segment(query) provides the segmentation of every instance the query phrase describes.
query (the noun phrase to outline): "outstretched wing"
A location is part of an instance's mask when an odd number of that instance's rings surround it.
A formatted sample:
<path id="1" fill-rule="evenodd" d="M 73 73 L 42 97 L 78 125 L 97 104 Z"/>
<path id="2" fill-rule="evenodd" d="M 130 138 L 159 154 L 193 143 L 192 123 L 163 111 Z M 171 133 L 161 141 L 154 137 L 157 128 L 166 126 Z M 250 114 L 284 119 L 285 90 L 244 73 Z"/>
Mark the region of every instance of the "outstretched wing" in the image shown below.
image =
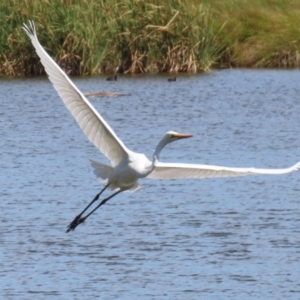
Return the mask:
<path id="1" fill-rule="evenodd" d="M 62 100 L 73 116 L 76 120 L 80 127 L 88 138 L 111 162 L 112 166 L 116 166 L 129 151 L 107 123 L 74 84 L 70 79 L 48 54 L 41 45 L 38 40 L 34 23 L 33 21 L 29 21 L 29 25 L 24 24 L 23 29 L 29 37 L 51 81 Z"/>
<path id="2" fill-rule="evenodd" d="M 225 177 L 230 177 L 252 175 L 262 174 L 271 175 L 277 175 L 289 173 L 300 169 L 300 162 L 289 168 L 277 169 L 268 169 L 246 168 L 232 168 L 228 167 L 207 165 L 193 164 L 169 163 L 156 162 L 153 171 L 146 178 L 159 179 L 173 179 L 196 178 L 202 178 Z"/>

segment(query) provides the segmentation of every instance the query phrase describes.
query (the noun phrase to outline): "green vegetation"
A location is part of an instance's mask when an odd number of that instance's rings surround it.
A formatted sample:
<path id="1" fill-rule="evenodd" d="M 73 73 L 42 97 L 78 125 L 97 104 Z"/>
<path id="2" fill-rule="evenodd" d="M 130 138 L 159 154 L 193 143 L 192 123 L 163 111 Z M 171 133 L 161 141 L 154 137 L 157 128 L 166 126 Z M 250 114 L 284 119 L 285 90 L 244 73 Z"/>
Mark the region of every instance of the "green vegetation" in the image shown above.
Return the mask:
<path id="1" fill-rule="evenodd" d="M 213 67 L 299 67 L 300 60 L 300 0 L 148 0 L 14 0 L 0 0 L 0 74 L 13 76 L 31 74 L 43 74 L 43 69 L 28 38 L 21 28 L 22 24 L 30 19 L 35 21 L 40 42 L 62 67 L 70 74 L 97 74 L 107 72 L 114 72 L 117 66 L 119 72 L 131 73 L 144 72 L 192 72 L 205 71 Z"/>

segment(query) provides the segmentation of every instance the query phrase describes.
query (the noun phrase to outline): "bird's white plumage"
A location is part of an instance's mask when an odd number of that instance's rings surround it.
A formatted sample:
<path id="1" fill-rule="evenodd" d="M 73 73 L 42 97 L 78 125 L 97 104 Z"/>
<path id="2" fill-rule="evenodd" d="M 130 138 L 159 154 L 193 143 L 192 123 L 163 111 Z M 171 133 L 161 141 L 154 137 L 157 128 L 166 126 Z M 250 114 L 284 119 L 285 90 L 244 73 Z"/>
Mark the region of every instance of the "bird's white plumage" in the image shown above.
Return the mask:
<path id="1" fill-rule="evenodd" d="M 54 86 L 66 106 L 70 111 L 85 134 L 96 147 L 111 161 L 112 167 L 93 161 L 92 164 L 95 173 L 99 180 L 105 181 L 110 189 L 133 190 L 139 188 L 138 179 L 145 177 L 156 179 L 172 179 L 226 177 L 252 175 L 259 174 L 280 175 L 299 170 L 300 166 L 300 162 L 289 168 L 275 169 L 239 168 L 232 168 L 219 166 L 173 163 L 163 163 L 158 161 L 159 154 L 166 145 L 176 140 L 183 138 L 191 137 L 191 135 L 181 134 L 171 131 L 166 133 L 156 147 L 152 161 L 148 160 L 143 154 L 135 153 L 126 148 L 126 147 L 110 127 L 85 97 L 77 88 L 68 77 L 46 52 L 38 41 L 33 21 L 29 21 L 29 25 L 24 24 L 23 28 L 30 38 L 33 45 L 45 68 L 50 80 Z"/>
<path id="2" fill-rule="evenodd" d="M 196 164 L 192 164 L 170 163 L 156 162 L 153 171 L 146 177 L 154 179 L 174 179 L 197 178 L 203 178 L 226 177 L 231 177 L 262 174 L 277 175 L 289 173 L 293 171 L 299 170 L 300 166 L 300 162 L 289 168 L 277 169 L 268 169 L 246 168 L 233 168 L 220 166 L 206 165 Z"/>
<path id="3" fill-rule="evenodd" d="M 33 21 L 29 21 L 29 25 L 24 24 L 23 28 L 31 40 L 32 43 L 51 81 L 64 103 L 76 120 L 80 127 L 88 138 L 111 162 L 113 167 L 114 166 L 118 165 L 122 159 L 128 152 L 128 150 L 124 144 L 119 139 L 111 128 L 69 78 L 46 52 L 39 42 L 36 33 L 35 26 Z"/>

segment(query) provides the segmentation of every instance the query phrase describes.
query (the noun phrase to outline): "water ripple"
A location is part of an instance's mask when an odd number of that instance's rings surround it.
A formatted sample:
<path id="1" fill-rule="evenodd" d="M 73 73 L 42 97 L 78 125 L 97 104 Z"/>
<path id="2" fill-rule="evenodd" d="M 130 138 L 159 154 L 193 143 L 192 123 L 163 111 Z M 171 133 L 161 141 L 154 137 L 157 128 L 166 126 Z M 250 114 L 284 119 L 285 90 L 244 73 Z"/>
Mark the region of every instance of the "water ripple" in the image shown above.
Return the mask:
<path id="1" fill-rule="evenodd" d="M 69 234 L 64 233 L 68 224 L 102 187 L 95 179 L 88 160 L 92 158 L 106 163 L 105 158 L 86 139 L 46 78 L 22 79 L 4 79 L 0 81 L 1 180 L 0 205 L 2 211 L 0 240 L 1 246 L 0 276 L 2 284 L 1 295 L 3 299 L 61 298 L 66 299 L 220 299 L 298 299 L 300 291 L 299 279 L 300 261 L 300 222 L 299 173 L 275 177 L 265 176 L 203 180 L 154 181 L 148 180 L 141 182 L 144 188 L 136 193 L 124 193 L 113 199 L 75 231 Z M 123 76 L 113 85 L 106 83 L 105 77 L 73 78 L 83 92 L 106 90 L 132 95 L 129 97 L 92 99 L 93 104 L 130 149 L 152 155 L 157 140 L 168 130 L 191 132 L 194 137 L 188 141 L 170 145 L 162 154 L 162 161 L 178 161 L 239 167 L 287 167 L 299 160 L 299 70 L 222 70 L 199 75 L 179 75 L 176 84 L 169 85 L 166 76 L 153 75 L 141 76 Z"/>

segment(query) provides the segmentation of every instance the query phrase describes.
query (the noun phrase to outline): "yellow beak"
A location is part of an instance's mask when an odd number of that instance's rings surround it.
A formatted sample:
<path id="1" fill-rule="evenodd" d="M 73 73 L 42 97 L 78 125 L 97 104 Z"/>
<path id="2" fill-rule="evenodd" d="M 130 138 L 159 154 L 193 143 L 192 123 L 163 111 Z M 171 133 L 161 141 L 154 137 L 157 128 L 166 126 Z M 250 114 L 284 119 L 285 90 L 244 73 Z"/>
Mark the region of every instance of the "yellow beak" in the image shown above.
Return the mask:
<path id="1" fill-rule="evenodd" d="M 189 134 L 179 133 L 177 133 L 176 137 L 179 139 L 189 138 L 193 136 L 194 135 Z"/>

